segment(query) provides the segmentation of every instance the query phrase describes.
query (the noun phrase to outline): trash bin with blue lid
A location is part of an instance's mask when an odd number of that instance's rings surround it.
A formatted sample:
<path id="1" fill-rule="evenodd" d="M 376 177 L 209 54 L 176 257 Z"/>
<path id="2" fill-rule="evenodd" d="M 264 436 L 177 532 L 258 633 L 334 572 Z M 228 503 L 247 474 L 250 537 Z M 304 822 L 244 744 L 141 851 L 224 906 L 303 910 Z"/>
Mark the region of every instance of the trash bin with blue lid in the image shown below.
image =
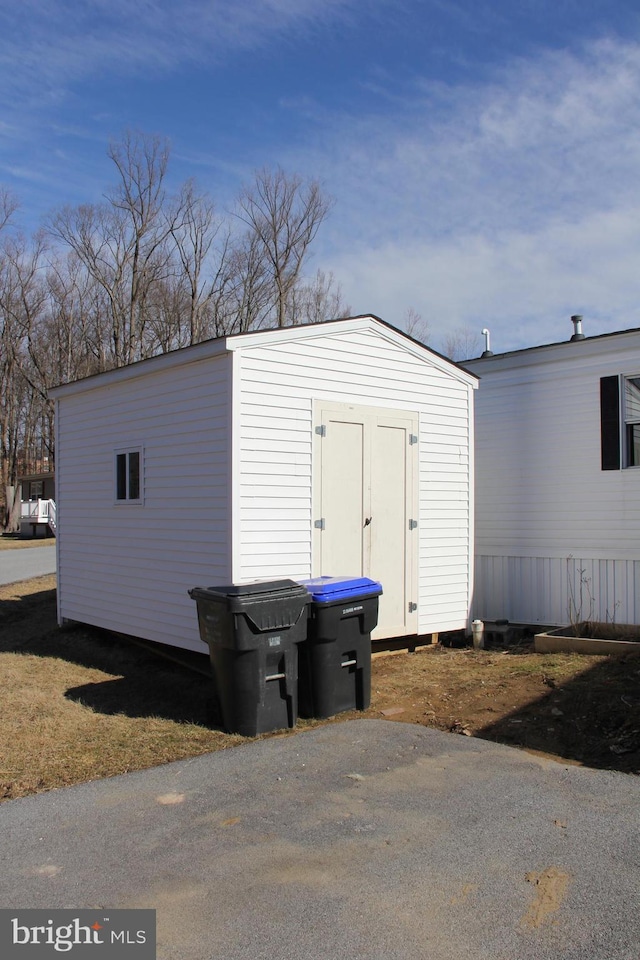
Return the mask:
<path id="1" fill-rule="evenodd" d="M 191 589 L 188 594 L 196 601 L 201 639 L 208 644 L 217 697 L 221 710 L 224 729 L 228 732 L 249 736 L 295 726 L 298 718 L 298 645 L 306 639 L 310 597 L 305 587 L 291 580 L 274 581 Z"/>
<path id="2" fill-rule="evenodd" d="M 298 702 L 300 717 L 326 718 L 351 709 L 365 710 L 369 707 L 371 696 L 371 633 L 377 624 L 379 597 L 382 593 L 381 583 L 365 577 L 335 577 L 323 576 L 300 582 L 311 594 L 307 642 L 299 647 L 299 681 Z"/>

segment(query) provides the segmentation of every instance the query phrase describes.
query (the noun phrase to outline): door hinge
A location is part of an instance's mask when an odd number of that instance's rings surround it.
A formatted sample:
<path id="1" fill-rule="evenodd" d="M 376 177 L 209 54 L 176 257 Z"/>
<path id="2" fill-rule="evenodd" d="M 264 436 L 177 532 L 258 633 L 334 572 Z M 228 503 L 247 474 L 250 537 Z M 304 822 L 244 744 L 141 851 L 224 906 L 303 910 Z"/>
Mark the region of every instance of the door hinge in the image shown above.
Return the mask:
<path id="1" fill-rule="evenodd" d="M 411 531 L 417 528 L 418 526 L 418 521 L 414 519 L 410 519 L 409 522 L 409 530 Z"/>
<path id="2" fill-rule="evenodd" d="M 410 433 L 409 438 L 409 445 L 413 445 L 418 443 L 418 436 Z"/>
<path id="3" fill-rule="evenodd" d="M 417 609 L 417 603 L 413 602 L 409 602 L 408 605 L 408 612 L 411 613 L 415 612 Z"/>
<path id="4" fill-rule="evenodd" d="M 323 425 L 316 426 L 315 429 L 315 433 L 321 437 L 325 437 L 326 435 L 326 425 L 322 424 Z"/>
<path id="5" fill-rule="evenodd" d="M 314 521 L 314 527 L 317 529 L 324 530 L 325 528 L 325 521 L 324 517 Z"/>

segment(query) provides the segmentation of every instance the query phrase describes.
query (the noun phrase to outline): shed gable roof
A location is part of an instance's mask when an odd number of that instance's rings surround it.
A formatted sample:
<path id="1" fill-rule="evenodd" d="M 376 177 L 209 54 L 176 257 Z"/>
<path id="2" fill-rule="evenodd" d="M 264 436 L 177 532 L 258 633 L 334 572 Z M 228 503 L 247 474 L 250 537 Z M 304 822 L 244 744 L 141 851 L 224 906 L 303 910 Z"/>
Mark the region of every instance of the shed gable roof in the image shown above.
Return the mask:
<path id="1" fill-rule="evenodd" d="M 245 349 L 255 346 L 292 340 L 311 340 L 334 333 L 339 336 L 352 331 L 372 330 L 385 339 L 441 369 L 456 379 L 475 387 L 478 380 L 477 375 L 416 340 L 403 331 L 373 315 L 364 315 L 353 317 L 287 327 L 246 332 L 224 336 L 143 360 L 125 367 L 121 367 L 66 384 L 62 384 L 50 390 L 50 396 L 56 399 L 71 394 L 128 380 L 174 367 Z"/>

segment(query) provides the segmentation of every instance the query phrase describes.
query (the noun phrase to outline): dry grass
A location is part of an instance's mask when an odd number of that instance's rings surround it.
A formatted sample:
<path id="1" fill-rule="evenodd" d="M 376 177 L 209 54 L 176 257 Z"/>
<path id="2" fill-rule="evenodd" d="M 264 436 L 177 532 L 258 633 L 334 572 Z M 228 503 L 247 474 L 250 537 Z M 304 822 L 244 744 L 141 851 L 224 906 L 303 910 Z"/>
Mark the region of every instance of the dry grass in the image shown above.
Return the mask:
<path id="1" fill-rule="evenodd" d="M 241 741 L 240 737 L 230 736 L 209 725 L 211 706 L 211 679 L 100 631 L 85 629 L 59 630 L 55 620 L 55 575 L 0 588 L 0 673 L 2 745 L 0 756 L 0 798 L 6 799 L 93 779 L 106 777 L 230 746 Z"/>
<path id="2" fill-rule="evenodd" d="M 204 671 L 199 673 L 119 637 L 92 628 L 59 629 L 56 624 L 54 575 L 0 588 L 0 799 L 8 799 L 144 768 L 233 746 L 245 739 L 221 732 L 212 713 L 213 689 L 206 656 L 191 655 L 191 662 Z M 587 657 L 567 654 L 539 655 L 526 648 L 505 652 L 435 647 L 416 653 L 374 659 L 372 667 L 372 704 L 364 717 L 386 717 L 507 743 L 575 762 L 640 773 L 640 658 L 636 655 L 621 658 Z M 307 729 L 323 721 L 300 721 L 298 729 Z"/>
<path id="3" fill-rule="evenodd" d="M 22 538 L 16 535 L 11 535 L 5 534 L 0 536 L 0 551 L 15 549 L 26 549 L 34 547 L 43 547 L 45 546 L 55 548 L 55 538 Z"/>

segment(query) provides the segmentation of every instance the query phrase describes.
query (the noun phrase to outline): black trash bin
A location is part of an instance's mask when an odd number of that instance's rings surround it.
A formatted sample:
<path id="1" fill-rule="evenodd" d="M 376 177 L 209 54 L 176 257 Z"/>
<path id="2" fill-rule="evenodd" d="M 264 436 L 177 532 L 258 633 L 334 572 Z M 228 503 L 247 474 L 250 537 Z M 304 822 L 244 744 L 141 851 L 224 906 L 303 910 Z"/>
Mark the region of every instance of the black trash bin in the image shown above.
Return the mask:
<path id="1" fill-rule="evenodd" d="M 364 710 L 369 707 L 371 695 L 371 632 L 377 626 L 379 597 L 382 593 L 382 584 L 368 578 L 320 577 L 302 582 L 312 597 L 308 626 L 308 640 L 299 648 L 299 712 L 302 717 L 326 718 L 343 711 L 354 709 Z"/>
<path id="2" fill-rule="evenodd" d="M 208 644 L 218 700 L 221 708 L 223 725 L 226 731 L 249 736 L 294 726 L 298 717 L 298 644 L 306 639 L 310 597 L 305 587 L 290 580 L 266 582 L 192 589 L 188 594 L 196 601 L 201 639 Z"/>

